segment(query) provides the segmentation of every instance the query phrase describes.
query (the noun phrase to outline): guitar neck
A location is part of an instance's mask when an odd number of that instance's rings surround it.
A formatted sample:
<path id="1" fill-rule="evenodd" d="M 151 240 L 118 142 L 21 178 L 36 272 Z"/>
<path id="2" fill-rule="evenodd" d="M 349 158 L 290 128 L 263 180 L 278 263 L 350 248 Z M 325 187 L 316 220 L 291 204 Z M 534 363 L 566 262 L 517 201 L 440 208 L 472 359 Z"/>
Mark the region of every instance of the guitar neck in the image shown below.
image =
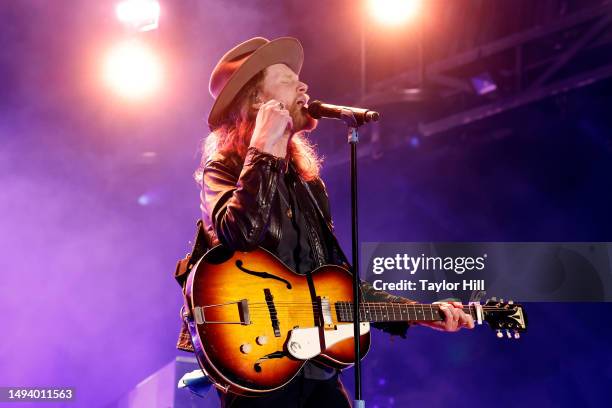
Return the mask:
<path id="1" fill-rule="evenodd" d="M 444 315 L 439 305 L 433 304 L 405 303 L 371 302 L 364 302 L 360 304 L 359 319 L 363 322 L 397 322 L 404 321 L 409 322 L 432 321 L 444 321 Z M 353 302 L 335 302 L 337 317 L 340 322 L 353 322 Z M 476 321 L 478 312 L 476 306 L 468 305 L 463 305 L 463 312 L 470 314 Z"/>

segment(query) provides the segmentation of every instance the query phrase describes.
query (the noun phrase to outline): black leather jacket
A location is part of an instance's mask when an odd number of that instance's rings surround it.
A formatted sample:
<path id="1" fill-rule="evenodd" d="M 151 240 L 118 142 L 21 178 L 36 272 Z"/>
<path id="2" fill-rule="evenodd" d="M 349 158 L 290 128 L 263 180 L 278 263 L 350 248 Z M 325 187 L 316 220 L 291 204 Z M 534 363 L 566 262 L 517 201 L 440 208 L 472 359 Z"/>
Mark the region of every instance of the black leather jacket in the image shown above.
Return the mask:
<path id="1" fill-rule="evenodd" d="M 207 161 L 204 167 L 201 197 L 201 208 L 204 222 L 213 246 L 220 243 L 235 250 L 248 251 L 260 246 L 275 253 L 283 234 L 281 216 L 281 205 L 277 187 L 288 167 L 285 160 L 250 147 L 243 163 L 236 157 L 228 157 L 218 154 Z M 309 226 L 308 238 L 317 267 L 326 264 L 350 266 L 348 260 L 340 247 L 334 234 L 326 188 L 321 178 L 303 184 L 303 188 L 296 189 L 297 200 L 314 200 L 313 206 L 305 206 L 313 210 L 305 214 Z M 403 302 L 409 300 L 376 290 L 365 282 L 362 287 L 365 300 L 378 301 Z M 407 324 L 388 323 L 373 325 L 393 334 L 405 335 Z M 177 347 L 187 351 L 192 351 L 187 330 L 183 326 Z"/>
<path id="2" fill-rule="evenodd" d="M 237 250 L 248 251 L 260 245 L 274 253 L 283 235 L 281 217 L 281 200 L 276 188 L 287 170 L 286 160 L 259 151 L 254 148 L 249 148 L 243 164 L 219 155 L 206 163 L 203 176 L 202 203 L 203 219 L 213 240 Z M 308 183 L 296 191 L 299 201 L 314 200 L 321 215 L 314 211 L 305 213 L 309 226 L 308 237 L 317 266 L 329 263 L 341 265 L 348 262 L 330 231 L 333 231 L 328 196 L 323 182 L 319 178 Z M 326 226 L 320 224 L 322 215 Z"/>

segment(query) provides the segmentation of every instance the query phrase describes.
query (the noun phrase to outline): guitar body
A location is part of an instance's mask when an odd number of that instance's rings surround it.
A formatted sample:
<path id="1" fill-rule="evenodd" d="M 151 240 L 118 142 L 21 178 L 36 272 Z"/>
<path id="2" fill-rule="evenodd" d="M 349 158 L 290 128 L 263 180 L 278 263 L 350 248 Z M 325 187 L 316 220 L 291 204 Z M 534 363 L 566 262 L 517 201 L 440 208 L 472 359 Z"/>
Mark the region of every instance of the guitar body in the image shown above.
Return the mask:
<path id="1" fill-rule="evenodd" d="M 335 302 L 352 302 L 352 277 L 347 270 L 338 266 L 328 265 L 311 272 L 312 280 L 293 272 L 271 253 L 260 248 L 250 252 L 229 251 L 219 245 L 209 251 L 194 267 L 189 277 L 185 293 L 191 315 L 187 320 L 197 357 L 202 368 L 223 390 L 244 395 L 253 395 L 278 389 L 293 379 L 306 361 L 311 358 L 326 365 L 341 369 L 354 364 L 353 323 L 339 323 Z M 370 347 L 369 323 L 361 323 L 360 348 L 363 357 Z"/>

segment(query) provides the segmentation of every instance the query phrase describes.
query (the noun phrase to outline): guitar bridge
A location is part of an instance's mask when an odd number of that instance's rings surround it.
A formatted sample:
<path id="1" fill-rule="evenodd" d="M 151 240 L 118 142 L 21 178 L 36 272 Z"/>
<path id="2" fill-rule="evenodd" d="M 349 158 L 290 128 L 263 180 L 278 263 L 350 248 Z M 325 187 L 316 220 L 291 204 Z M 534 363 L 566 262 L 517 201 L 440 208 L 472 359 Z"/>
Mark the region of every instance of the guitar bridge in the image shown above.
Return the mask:
<path id="1" fill-rule="evenodd" d="M 250 318 L 250 314 L 247 299 L 243 299 L 238 303 L 238 307 L 241 323 L 241 324 L 246 325 L 252 324 L 251 323 Z"/>
<path id="2" fill-rule="evenodd" d="M 194 307 L 193 312 L 196 324 L 230 324 L 251 325 L 250 313 L 247 299 L 243 299 L 239 301 L 220 304 L 202 306 Z M 239 317 L 240 321 L 215 321 L 206 319 L 205 310 L 212 307 L 226 307 L 231 305 L 237 305 L 238 309 Z"/>

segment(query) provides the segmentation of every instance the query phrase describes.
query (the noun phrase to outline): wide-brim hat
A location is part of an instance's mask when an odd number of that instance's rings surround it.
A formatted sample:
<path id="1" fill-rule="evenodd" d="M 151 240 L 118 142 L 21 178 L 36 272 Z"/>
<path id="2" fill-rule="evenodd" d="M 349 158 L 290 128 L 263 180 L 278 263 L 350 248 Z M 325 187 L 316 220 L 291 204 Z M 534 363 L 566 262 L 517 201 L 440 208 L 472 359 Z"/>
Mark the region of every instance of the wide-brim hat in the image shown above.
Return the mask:
<path id="1" fill-rule="evenodd" d="M 211 130 L 219 124 L 222 116 L 242 88 L 259 72 L 271 65 L 284 63 L 298 75 L 302 67 L 304 55 L 302 46 L 296 38 L 288 37 L 282 37 L 271 41 L 262 37 L 255 37 L 238 45 L 226 53 L 217 64 L 211 74 L 209 85 L 209 91 L 215 100 L 208 117 L 208 123 Z"/>

